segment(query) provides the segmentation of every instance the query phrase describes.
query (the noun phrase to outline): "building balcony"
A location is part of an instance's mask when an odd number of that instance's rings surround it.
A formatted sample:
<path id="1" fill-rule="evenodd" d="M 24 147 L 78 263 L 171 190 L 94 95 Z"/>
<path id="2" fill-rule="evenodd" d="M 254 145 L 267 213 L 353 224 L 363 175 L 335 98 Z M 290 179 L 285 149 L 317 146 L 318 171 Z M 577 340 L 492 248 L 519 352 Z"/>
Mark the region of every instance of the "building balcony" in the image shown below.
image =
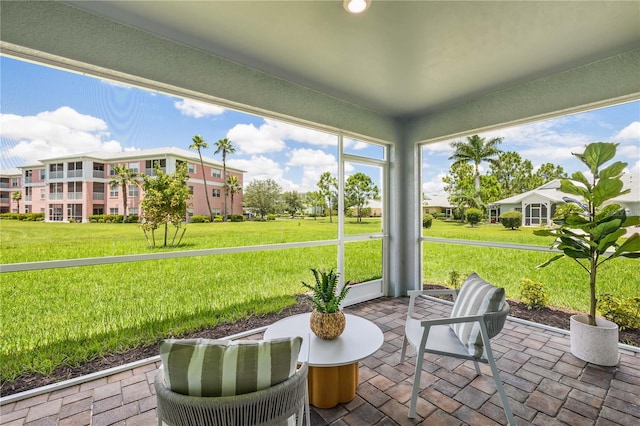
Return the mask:
<path id="1" fill-rule="evenodd" d="M 81 192 L 71 192 L 67 194 L 67 199 L 70 200 L 82 200 L 83 196 L 83 193 Z"/>
<path id="2" fill-rule="evenodd" d="M 105 193 L 101 192 L 95 192 L 92 194 L 93 200 L 104 200 L 105 198 Z"/>
<path id="3" fill-rule="evenodd" d="M 63 193 L 51 193 L 53 194 L 49 194 L 49 200 L 63 200 Z"/>

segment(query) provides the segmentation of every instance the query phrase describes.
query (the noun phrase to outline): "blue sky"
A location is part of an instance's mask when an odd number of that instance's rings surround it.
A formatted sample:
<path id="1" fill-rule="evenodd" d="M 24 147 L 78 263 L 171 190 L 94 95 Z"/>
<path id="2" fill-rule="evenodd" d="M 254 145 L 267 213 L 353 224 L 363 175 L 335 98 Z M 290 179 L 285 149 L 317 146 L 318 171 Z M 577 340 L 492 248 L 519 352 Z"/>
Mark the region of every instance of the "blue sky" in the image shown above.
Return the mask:
<path id="1" fill-rule="evenodd" d="M 82 152 L 135 150 L 171 146 L 187 149 L 194 135 L 201 134 L 211 146 L 219 139 L 227 137 L 235 144 L 237 152 L 228 158 L 228 165 L 249 171 L 245 175 L 245 184 L 254 179 L 274 178 L 286 190 L 313 191 L 321 172 L 328 170 L 336 172 L 337 140 L 334 136 L 264 118 L 131 87 L 124 86 L 86 76 L 0 56 L 0 138 L 1 168 L 5 169 L 33 163 L 39 159 Z M 516 150 L 536 166 L 551 161 L 573 172 L 578 164 L 569 153 L 579 151 L 587 143 L 598 140 L 620 142 L 619 155 L 635 173 L 640 172 L 640 102 L 634 102 L 484 134 L 483 137 L 505 137 L 501 150 Z M 436 193 L 442 189 L 441 178 L 449 168 L 449 140 L 423 148 L 423 192 Z M 349 152 L 367 155 L 372 152 L 371 146 L 351 140 L 346 143 Z M 211 148 L 203 154 L 221 161 Z M 348 167 L 347 173 L 357 169 Z"/>

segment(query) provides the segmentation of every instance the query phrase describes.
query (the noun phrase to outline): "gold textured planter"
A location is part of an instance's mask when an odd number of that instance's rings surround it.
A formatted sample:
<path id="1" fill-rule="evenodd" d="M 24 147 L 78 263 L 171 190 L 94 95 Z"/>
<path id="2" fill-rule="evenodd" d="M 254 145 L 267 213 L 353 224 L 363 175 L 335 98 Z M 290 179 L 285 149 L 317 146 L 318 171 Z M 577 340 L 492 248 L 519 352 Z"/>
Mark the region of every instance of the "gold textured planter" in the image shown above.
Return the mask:
<path id="1" fill-rule="evenodd" d="M 346 319 L 344 313 L 340 311 L 333 313 L 322 313 L 315 310 L 311 313 L 310 320 L 310 327 L 314 334 L 320 338 L 326 340 L 331 340 L 337 338 L 344 331 L 346 324 Z"/>

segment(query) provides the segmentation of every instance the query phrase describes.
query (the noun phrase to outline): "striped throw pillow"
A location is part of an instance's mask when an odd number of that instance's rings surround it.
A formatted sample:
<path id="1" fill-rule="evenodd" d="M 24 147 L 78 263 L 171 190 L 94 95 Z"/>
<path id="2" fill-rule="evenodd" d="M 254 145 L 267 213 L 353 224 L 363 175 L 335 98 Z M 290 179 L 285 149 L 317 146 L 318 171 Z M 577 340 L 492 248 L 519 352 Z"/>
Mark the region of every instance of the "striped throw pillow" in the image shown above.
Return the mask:
<path id="1" fill-rule="evenodd" d="M 474 272 L 464 282 L 453 306 L 451 317 L 471 316 L 500 311 L 504 307 L 505 299 L 505 293 L 504 288 L 498 288 L 485 281 Z M 467 348 L 470 355 L 476 357 L 482 357 L 484 353 L 484 346 L 482 340 L 480 326 L 478 322 L 461 323 L 452 324 L 451 327 L 460 340 Z"/>
<path id="2" fill-rule="evenodd" d="M 301 336 L 267 341 L 243 340 L 237 341 L 202 339 L 168 339 L 160 342 L 160 352 L 166 384 L 174 392 L 190 396 L 209 397 L 237 395 L 264 389 L 284 381 L 296 372 L 298 354 L 302 340 Z"/>

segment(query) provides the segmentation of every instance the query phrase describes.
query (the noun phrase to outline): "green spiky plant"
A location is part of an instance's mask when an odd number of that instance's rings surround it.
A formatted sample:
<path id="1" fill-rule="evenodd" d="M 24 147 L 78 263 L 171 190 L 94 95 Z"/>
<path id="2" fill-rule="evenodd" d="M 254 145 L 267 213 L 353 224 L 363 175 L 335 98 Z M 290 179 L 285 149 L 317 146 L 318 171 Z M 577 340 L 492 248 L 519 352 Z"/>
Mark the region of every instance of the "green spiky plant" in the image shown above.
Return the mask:
<path id="1" fill-rule="evenodd" d="M 346 297 L 350 288 L 348 287 L 349 283 L 348 281 L 339 293 L 336 292 L 338 285 L 338 275 L 332 268 L 328 271 L 311 269 L 315 279 L 315 286 L 302 282 L 303 286 L 311 290 L 312 294 L 307 297 L 313 304 L 316 310 L 323 313 L 334 313 L 340 311 L 340 304 Z"/>
<path id="2" fill-rule="evenodd" d="M 562 179 L 560 188 L 562 192 L 578 196 L 583 200 L 567 198 L 566 202 L 575 204 L 579 209 L 569 209 L 567 214 L 553 219 L 558 228 L 533 231 L 535 235 L 557 237 L 551 247 L 560 250 L 563 254 L 556 255 L 538 267 L 544 267 L 565 256 L 574 260 L 589 274 L 590 306 L 588 317 L 589 325 L 596 326 L 596 315 L 597 297 L 596 286 L 598 269 L 604 263 L 619 257 L 640 258 L 640 234 L 635 233 L 621 243 L 617 241 L 626 234 L 626 228 L 640 224 L 640 217 L 627 217 L 624 208 L 617 204 L 606 202 L 621 195 L 629 193 L 629 189 L 623 190 L 622 173 L 628 163 L 617 161 L 601 169 L 603 165 L 614 158 L 618 144 L 602 142 L 595 142 L 586 146 L 583 154 L 572 154 L 588 167 L 592 177 L 591 181 L 586 178 L 582 172 L 574 172 L 570 179 Z"/>

